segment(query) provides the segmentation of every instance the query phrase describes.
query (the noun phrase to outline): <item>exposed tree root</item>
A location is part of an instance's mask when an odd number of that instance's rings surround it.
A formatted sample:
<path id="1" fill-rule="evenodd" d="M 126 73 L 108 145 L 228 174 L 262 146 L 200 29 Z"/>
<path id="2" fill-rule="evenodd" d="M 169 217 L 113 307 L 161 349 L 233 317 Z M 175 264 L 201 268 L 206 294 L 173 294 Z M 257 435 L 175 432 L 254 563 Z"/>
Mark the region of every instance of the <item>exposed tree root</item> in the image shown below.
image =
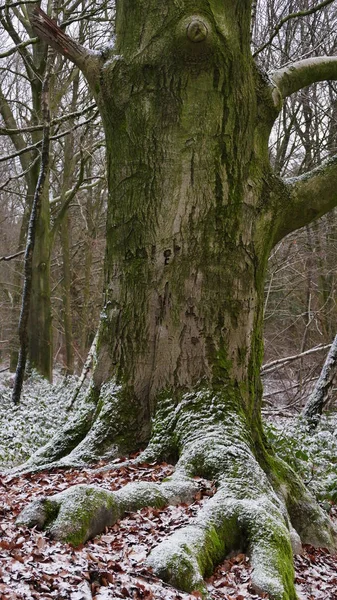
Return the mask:
<path id="1" fill-rule="evenodd" d="M 17 524 L 31 527 L 36 526 L 41 529 L 46 529 L 54 539 L 70 543 L 77 546 L 105 530 L 105 526 L 110 526 L 123 517 L 126 512 L 134 512 L 142 507 L 149 506 L 161 508 L 169 504 L 178 504 L 182 502 L 190 502 L 198 489 L 198 483 L 192 479 L 176 480 L 174 478 L 161 484 L 146 482 L 131 483 L 116 492 L 107 491 L 96 486 L 84 485 L 76 485 L 63 492 L 50 497 L 39 499 L 31 503 L 18 517 Z"/>
<path id="2" fill-rule="evenodd" d="M 146 506 L 162 506 L 191 499 L 196 490 L 195 475 L 216 481 L 217 493 L 205 503 L 194 520 L 153 549 L 148 560 L 157 575 L 169 583 L 186 591 L 198 590 L 207 598 L 204 579 L 232 549 L 242 549 L 249 553 L 253 567 L 252 582 L 256 590 L 269 593 L 274 600 L 295 600 L 292 551 L 298 552 L 301 546 L 300 535 L 303 541 L 331 548 L 336 546 L 336 533 L 328 518 L 309 495 L 301 482 L 288 466 L 265 450 L 262 443 L 257 453 L 244 412 L 239 410 L 239 398 L 225 399 L 223 394 L 203 391 L 185 395 L 175 409 L 170 401 L 163 402 L 158 410 L 151 441 L 143 456 L 175 455 L 179 457 L 174 474 L 170 480 L 160 484 L 144 483 L 130 484 L 116 492 L 108 492 L 93 486 L 77 486 L 50 498 L 36 501 L 25 509 L 19 518 L 19 522 L 31 526 L 46 527 L 54 537 L 77 544 L 95 535 L 130 511 Z"/>

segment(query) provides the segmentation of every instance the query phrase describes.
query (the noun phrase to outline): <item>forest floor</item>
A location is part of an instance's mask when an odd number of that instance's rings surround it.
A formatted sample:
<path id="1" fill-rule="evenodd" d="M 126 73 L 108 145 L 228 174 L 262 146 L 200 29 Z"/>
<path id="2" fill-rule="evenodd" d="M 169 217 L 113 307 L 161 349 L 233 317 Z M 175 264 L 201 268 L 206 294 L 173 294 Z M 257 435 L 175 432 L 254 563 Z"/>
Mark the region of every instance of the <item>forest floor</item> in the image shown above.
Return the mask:
<path id="1" fill-rule="evenodd" d="M 112 600 L 122 598 L 176 600 L 192 600 L 200 595 L 179 592 L 157 579 L 145 565 L 145 558 L 151 549 L 176 529 L 187 524 L 214 491 L 213 484 L 200 479 L 198 493 L 193 503 L 167 507 L 161 510 L 148 508 L 132 513 L 99 536 L 76 549 L 49 539 L 43 532 L 16 527 L 14 518 L 34 498 L 59 492 L 76 483 L 96 484 L 113 491 L 132 481 L 160 481 L 172 472 L 173 467 L 167 464 L 145 464 L 138 467 L 118 467 L 118 459 L 109 470 L 97 472 L 97 468 L 64 471 L 56 470 L 17 477 L 5 473 L 0 478 L 0 600 L 54 599 L 59 600 Z M 32 451 L 45 442 L 67 417 L 67 407 L 76 380 L 68 381 L 66 389 L 60 377 L 52 387 L 34 376 L 26 385 L 21 405 L 13 409 L 10 400 L 10 379 L 0 381 L 0 464 L 3 468 L 23 461 Z M 336 490 L 337 462 L 336 415 L 325 417 L 316 433 L 310 436 L 303 425 L 299 425 L 297 417 L 278 417 L 269 415 L 266 424 L 268 435 L 279 451 L 301 474 L 337 524 Z M 305 546 L 301 555 L 295 557 L 296 588 L 300 600 L 337 600 L 337 556 L 330 555 L 326 550 Z M 210 596 L 215 600 L 257 600 L 262 599 L 250 588 L 250 565 L 247 556 L 241 553 L 225 560 L 207 581 Z"/>

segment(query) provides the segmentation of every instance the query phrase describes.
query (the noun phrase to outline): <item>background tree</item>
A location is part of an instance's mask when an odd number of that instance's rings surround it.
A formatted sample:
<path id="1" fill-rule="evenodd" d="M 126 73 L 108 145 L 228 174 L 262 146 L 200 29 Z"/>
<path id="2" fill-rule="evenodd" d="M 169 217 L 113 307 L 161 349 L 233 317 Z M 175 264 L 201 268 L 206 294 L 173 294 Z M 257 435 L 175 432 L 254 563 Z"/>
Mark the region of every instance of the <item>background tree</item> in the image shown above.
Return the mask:
<path id="1" fill-rule="evenodd" d="M 323 347 L 332 342 L 335 335 L 336 310 L 335 291 L 334 243 L 336 223 L 335 211 L 328 216 L 284 239 L 274 249 L 270 257 L 266 286 L 265 315 L 265 360 L 273 362 L 284 357 L 296 355 L 315 347 Z M 318 165 L 324 157 L 334 154 L 336 118 L 335 107 L 336 89 L 334 81 L 316 84 L 293 95 L 286 100 L 272 133 L 270 141 L 271 160 L 275 170 L 283 176 L 299 175 L 312 166 Z M 336 53 L 334 30 L 336 19 L 336 3 L 328 3 L 318 11 L 313 3 L 298 1 L 282 2 L 259 3 L 259 18 L 255 24 L 254 52 L 262 48 L 271 38 L 270 32 L 278 32 L 270 43 L 256 57 L 260 64 L 269 69 L 296 59 Z M 324 351 L 304 355 L 302 360 L 283 362 L 280 367 L 264 377 L 266 398 L 300 409 L 307 397 L 324 359 Z M 290 12 L 303 16 L 286 20 Z"/>
<path id="2" fill-rule="evenodd" d="M 85 350 L 72 339 L 73 319 L 71 307 L 80 310 L 79 293 L 73 298 L 72 283 L 77 271 L 72 266 L 71 253 L 84 261 L 82 253 L 84 241 L 74 238 L 74 249 L 66 249 L 73 223 L 86 220 L 81 207 L 90 193 L 93 210 L 99 206 L 97 228 L 101 226 L 100 216 L 103 210 L 105 181 L 101 156 L 102 136 L 94 104 L 77 69 L 57 56 L 51 81 L 52 99 L 51 145 L 48 176 L 41 210 L 37 224 L 36 244 L 33 256 L 32 293 L 28 331 L 30 364 L 46 377 L 51 378 L 54 338 L 57 356 L 64 358 L 67 373 L 73 370 L 73 352 L 77 352 L 76 359 L 81 365 L 95 333 L 101 295 L 96 293 L 92 300 L 92 320 Z M 45 67 L 46 45 L 33 36 L 24 4 L 7 4 L 0 9 L 4 31 L 2 39 L 4 44 L 0 110 L 4 126 L 1 130 L 4 153 L 3 160 L 10 163 L 1 191 L 3 199 L 17 195 L 21 199 L 16 217 L 17 227 L 21 228 L 19 241 L 12 234 L 12 247 L 9 254 L 14 254 L 24 248 L 32 200 L 36 186 L 39 168 L 42 127 L 39 90 Z M 93 45 L 97 36 L 95 18 L 106 16 L 109 11 L 107 5 L 99 8 L 92 4 L 89 13 L 85 3 L 66 4 L 57 12 L 63 20 L 63 27 L 71 26 L 75 34 L 91 38 Z M 12 317 L 8 336 L 11 341 L 11 368 L 15 369 L 18 346 L 16 331 L 19 318 L 20 294 L 23 274 L 16 264 L 14 290 L 11 294 Z M 53 250 L 57 253 L 60 239 L 63 257 L 61 278 L 58 272 L 58 259 L 51 263 Z M 63 308 L 59 308 L 58 287 L 62 288 Z M 8 273 L 9 267 L 6 263 L 3 267 L 6 280 L 11 280 Z M 90 134 L 95 141 L 89 147 L 85 140 Z M 97 279 L 92 277 L 92 289 L 98 290 Z M 93 254 L 102 252 L 103 239 Z M 54 311 L 54 334 L 51 327 L 52 307 Z M 92 16 L 91 26 L 82 18 Z M 77 227 L 77 233 L 82 237 L 83 227 Z M 63 169 L 66 164 L 63 179 L 59 174 Z M 91 196 L 97 185 L 97 196 Z M 90 172 L 85 164 L 89 161 L 91 165 Z M 87 271 L 90 277 L 91 265 Z"/>

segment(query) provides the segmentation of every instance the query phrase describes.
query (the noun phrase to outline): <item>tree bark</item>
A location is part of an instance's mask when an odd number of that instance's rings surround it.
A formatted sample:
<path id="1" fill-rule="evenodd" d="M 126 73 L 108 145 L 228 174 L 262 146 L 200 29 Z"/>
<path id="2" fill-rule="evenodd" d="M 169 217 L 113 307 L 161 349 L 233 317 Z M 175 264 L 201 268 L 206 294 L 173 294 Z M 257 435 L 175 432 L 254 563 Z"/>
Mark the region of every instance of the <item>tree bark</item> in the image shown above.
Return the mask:
<path id="1" fill-rule="evenodd" d="M 329 398 L 329 392 L 333 383 L 336 374 L 337 354 L 337 337 L 336 335 L 331 346 L 317 382 L 313 391 L 309 397 L 307 402 L 302 412 L 303 417 L 311 424 L 312 428 L 316 427 L 322 414 L 323 409 Z"/>
<path id="2" fill-rule="evenodd" d="M 276 600 L 295 600 L 291 547 L 298 551 L 300 540 L 334 548 L 336 539 L 334 529 L 298 478 L 266 445 L 260 415 L 262 392 L 260 373 L 263 351 L 263 286 L 270 249 L 287 231 L 307 223 L 337 203 L 330 187 L 323 189 L 323 182 L 337 177 L 336 163 L 302 181 L 282 182 L 270 169 L 267 140 L 286 91 L 285 75 L 279 76 L 280 90 L 256 68 L 250 53 L 250 2 L 245 0 L 225 2 L 197 0 L 192 11 L 189 2 L 162 3 L 155 0 L 119 0 L 117 4 L 115 48 L 107 47 L 96 57 L 81 50 L 81 63 L 96 99 L 105 126 L 109 191 L 105 272 L 105 305 L 102 313 L 96 364 L 88 398 L 90 414 L 37 454 L 24 468 L 37 468 L 50 460 L 58 466 L 145 449 L 139 460 L 164 458 L 177 462 L 173 481 L 182 486 L 197 474 L 217 481 L 217 493 L 191 525 L 155 549 L 148 560 L 157 574 L 187 592 L 197 589 L 206 597 L 203 579 L 232 548 L 242 547 L 249 551 L 254 569 L 254 586 Z M 20 521 L 51 527 L 51 534 L 70 541 L 72 526 L 76 527 L 76 544 L 97 532 L 96 512 L 103 516 L 98 529 L 120 514 L 110 496 L 102 499 L 101 492 L 85 486 L 75 493 L 75 505 L 83 502 L 90 513 L 78 520 L 71 491 L 32 508 Z M 57 47 L 54 28 L 44 20 L 43 37 Z M 139 506 L 151 501 L 135 491 Z M 67 50 L 58 49 L 69 57 L 73 46 L 65 40 Z M 79 65 L 77 50 L 70 58 Z M 42 21 L 38 12 L 40 34 Z"/>

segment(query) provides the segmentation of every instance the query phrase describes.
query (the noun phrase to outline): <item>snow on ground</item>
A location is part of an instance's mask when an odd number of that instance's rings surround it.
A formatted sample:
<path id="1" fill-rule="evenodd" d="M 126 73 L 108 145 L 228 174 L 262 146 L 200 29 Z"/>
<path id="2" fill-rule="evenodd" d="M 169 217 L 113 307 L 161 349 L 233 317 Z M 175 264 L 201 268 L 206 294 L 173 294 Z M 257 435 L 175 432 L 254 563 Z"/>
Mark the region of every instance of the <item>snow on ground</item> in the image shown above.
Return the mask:
<path id="1" fill-rule="evenodd" d="M 0 479 L 0 600 L 15 599 L 25 600 L 50 598 L 76 600 L 80 598 L 94 598 L 98 600 L 124 598 L 145 598 L 172 600 L 193 598 L 199 596 L 180 593 L 158 580 L 144 565 L 144 559 L 151 547 L 188 521 L 212 492 L 205 488 L 191 506 L 168 507 L 161 511 L 147 508 L 130 515 L 115 526 L 77 550 L 51 541 L 45 534 L 16 527 L 14 523 L 15 516 L 34 496 L 54 493 L 75 483 L 98 483 L 109 489 L 116 489 L 132 480 L 159 480 L 169 474 L 171 467 L 165 464 L 105 472 L 98 475 L 93 469 L 47 472 L 15 478 L 8 476 Z M 1 374 L 0 385 L 0 468 L 17 465 L 48 440 L 69 416 L 67 409 L 77 382 L 76 378 L 65 379 L 56 372 L 53 386 L 34 374 L 26 381 L 21 404 L 14 407 L 11 401 L 11 376 Z M 325 509 L 331 512 L 332 518 L 337 522 L 337 508 L 334 504 L 337 499 L 337 414 L 324 415 L 315 433 L 310 434 L 305 424 L 300 422 L 297 415 L 285 417 L 272 414 L 270 410 L 265 416 L 267 435 L 279 453 L 304 479 L 309 488 L 315 493 Z M 296 587 L 300 600 L 337 600 L 336 556 L 329 555 L 326 550 L 305 546 L 303 555 L 295 557 Z M 256 600 L 261 598 L 250 588 L 250 564 L 243 553 L 220 564 L 207 583 L 211 598 L 215 600 Z"/>
<path id="2" fill-rule="evenodd" d="M 54 374 L 54 383 L 50 384 L 34 372 L 25 383 L 21 403 L 15 407 L 11 401 L 12 383 L 12 375 L 1 373 L 0 378 L 0 467 L 9 467 L 22 463 L 38 448 L 48 441 L 56 430 L 69 418 L 70 414 L 67 410 L 78 379 L 77 377 L 63 377 L 57 370 Z M 283 417 L 268 410 L 265 415 L 266 431 L 269 439 L 275 447 L 279 455 L 287 461 L 301 475 L 311 491 L 321 500 L 337 500 L 337 412 L 323 416 L 316 431 L 310 435 L 305 423 L 299 420 L 297 415 Z M 82 401 L 85 392 L 85 388 L 76 400 L 76 407 Z"/>
<path id="3" fill-rule="evenodd" d="M 53 434 L 69 417 L 68 407 L 78 379 L 77 377 L 63 377 L 59 372 L 54 371 L 54 383 L 50 384 L 35 372 L 25 381 L 21 401 L 18 406 L 14 406 L 11 398 L 13 382 L 13 376 L 7 372 L 0 375 L 0 467 L 8 467 L 17 465 L 23 462 L 38 448 L 47 442 Z M 76 402 L 76 407 L 83 396 L 83 392 Z"/>
<path id="4" fill-rule="evenodd" d="M 328 501 L 337 501 L 337 413 L 332 413 L 323 415 L 316 430 L 310 433 L 307 424 L 296 415 L 292 417 L 273 416 L 269 413 L 265 420 L 265 429 L 269 439 L 279 455 L 290 464 L 295 471 L 301 475 L 308 488 L 321 502 Z"/>

